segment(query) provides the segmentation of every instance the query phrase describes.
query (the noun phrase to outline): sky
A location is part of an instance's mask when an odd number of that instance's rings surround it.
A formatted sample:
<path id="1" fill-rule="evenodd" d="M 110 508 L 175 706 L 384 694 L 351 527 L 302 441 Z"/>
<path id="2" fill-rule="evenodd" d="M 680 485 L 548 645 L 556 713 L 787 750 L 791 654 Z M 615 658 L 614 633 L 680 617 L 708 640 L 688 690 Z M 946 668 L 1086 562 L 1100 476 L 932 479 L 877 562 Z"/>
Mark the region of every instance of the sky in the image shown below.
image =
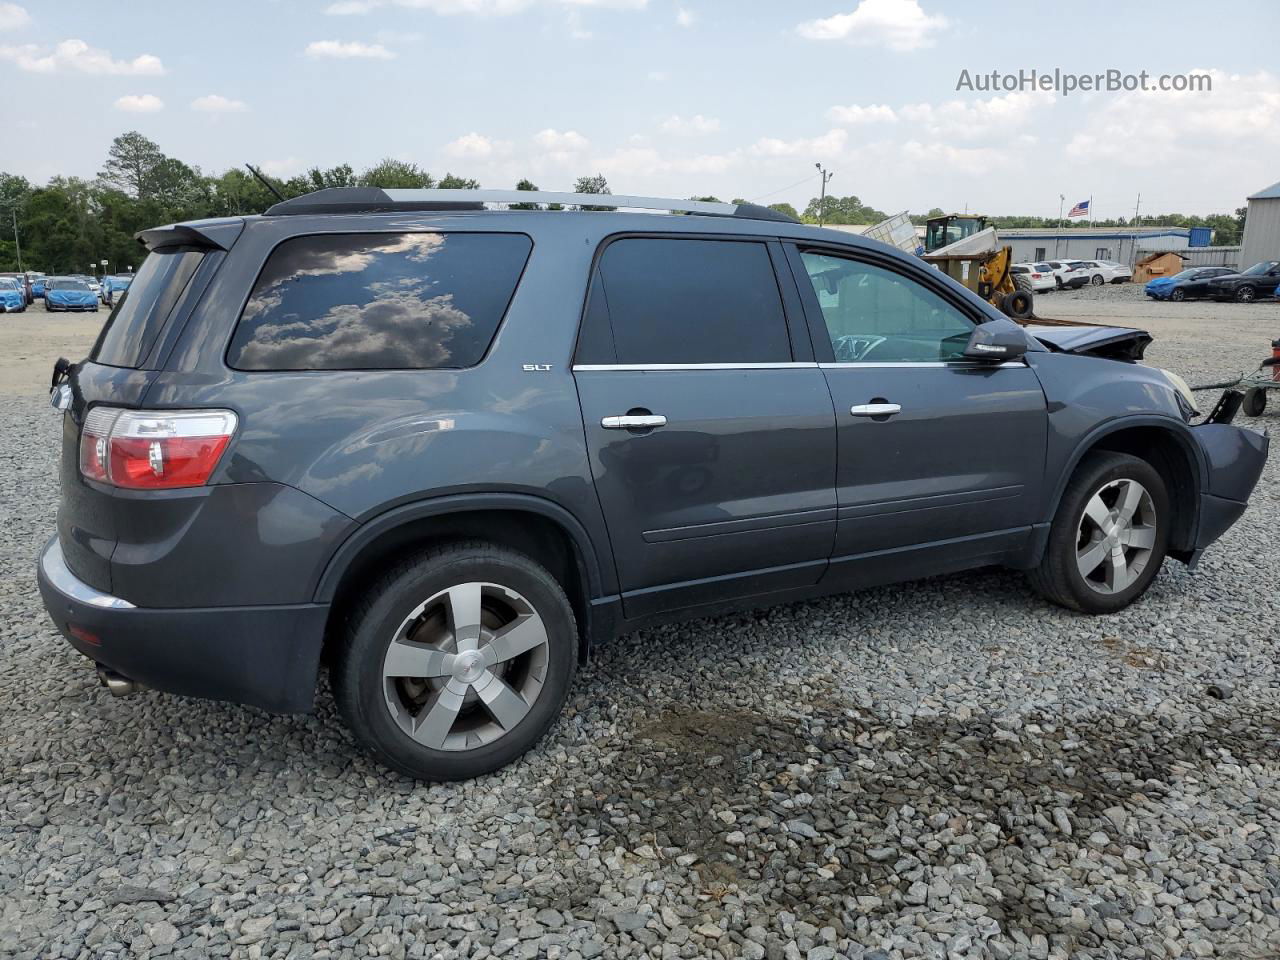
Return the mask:
<path id="1" fill-rule="evenodd" d="M 1280 5 L 1272 0 L 1145 4 L 1079 1 L 1041 11 L 1008 2 L 933 0 L 397 0 L 0 0 L 0 87 L 7 105 L 20 107 L 0 142 L 0 169 L 42 182 L 55 175 L 95 176 L 115 135 L 136 128 L 167 152 L 210 173 L 250 161 L 277 177 L 349 161 L 358 171 L 389 155 L 505 189 L 527 176 L 545 190 L 568 190 L 578 176 L 603 172 L 615 193 L 686 197 L 703 195 L 805 205 L 819 190 L 817 162 L 833 172 L 828 190 L 889 212 L 944 209 L 1057 217 L 1059 208 L 1092 197 L 1095 217 L 1132 216 L 1140 193 L 1142 214 L 1232 212 L 1250 194 L 1280 179 Z M 979 76 L 1033 71 L 1079 73 L 1209 74 L 1211 92 L 981 90 Z"/>

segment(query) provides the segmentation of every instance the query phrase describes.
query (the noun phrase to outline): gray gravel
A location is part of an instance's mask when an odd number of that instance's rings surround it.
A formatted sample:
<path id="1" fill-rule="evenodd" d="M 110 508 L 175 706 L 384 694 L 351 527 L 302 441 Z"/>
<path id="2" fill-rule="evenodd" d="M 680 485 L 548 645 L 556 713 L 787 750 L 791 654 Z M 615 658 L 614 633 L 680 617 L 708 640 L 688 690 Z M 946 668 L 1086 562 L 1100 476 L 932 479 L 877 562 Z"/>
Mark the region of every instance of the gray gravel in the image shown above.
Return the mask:
<path id="1" fill-rule="evenodd" d="M 22 957 L 503 957 L 990 958 L 1280 957 L 1280 747 L 1276 593 L 1280 578 L 1280 479 L 1274 456 L 1249 511 L 1193 574 L 1170 563 L 1144 602 L 1112 618 L 1090 619 L 1043 605 L 1009 572 L 974 573 L 634 634 L 602 648 L 580 675 L 565 716 L 539 748 L 513 767 L 479 782 L 426 788 L 392 776 L 359 755 L 337 721 L 326 690 L 317 717 L 289 717 L 153 694 L 113 701 L 45 621 L 32 580 L 32 559 L 53 523 L 57 424 L 40 398 L 0 397 L 0 812 L 0 955 Z M 1256 364 L 1280 330 L 1280 306 L 1149 305 L 1122 287 L 1044 299 L 1041 312 L 1145 323 L 1158 337 L 1149 357 L 1195 381 Z"/>

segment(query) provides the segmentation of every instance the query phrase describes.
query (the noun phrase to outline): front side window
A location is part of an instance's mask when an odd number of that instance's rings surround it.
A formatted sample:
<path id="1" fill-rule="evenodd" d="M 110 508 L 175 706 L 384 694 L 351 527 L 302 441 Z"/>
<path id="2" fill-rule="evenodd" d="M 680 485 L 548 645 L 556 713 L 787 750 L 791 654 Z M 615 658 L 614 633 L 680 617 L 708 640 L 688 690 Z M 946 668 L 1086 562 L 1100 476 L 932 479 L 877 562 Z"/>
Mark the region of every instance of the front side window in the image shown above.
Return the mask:
<path id="1" fill-rule="evenodd" d="M 478 364 L 488 349 L 515 290 L 533 243 L 524 234 L 445 233 L 377 233 L 304 236 L 282 242 L 270 255 L 245 306 L 228 350 L 228 364 L 234 368 L 248 371 L 463 368 Z"/>
<path id="2" fill-rule="evenodd" d="M 792 357 L 785 316 L 768 249 L 760 242 L 647 237 L 618 239 L 608 245 L 601 257 L 585 324 L 601 324 L 608 317 L 617 364 L 775 363 L 791 361 Z M 595 285 L 603 295 L 603 302 L 595 301 Z"/>
<path id="3" fill-rule="evenodd" d="M 816 252 L 803 252 L 801 256 L 822 313 L 837 362 L 931 362 L 961 359 L 974 325 L 964 314 L 915 280 L 872 264 Z"/>

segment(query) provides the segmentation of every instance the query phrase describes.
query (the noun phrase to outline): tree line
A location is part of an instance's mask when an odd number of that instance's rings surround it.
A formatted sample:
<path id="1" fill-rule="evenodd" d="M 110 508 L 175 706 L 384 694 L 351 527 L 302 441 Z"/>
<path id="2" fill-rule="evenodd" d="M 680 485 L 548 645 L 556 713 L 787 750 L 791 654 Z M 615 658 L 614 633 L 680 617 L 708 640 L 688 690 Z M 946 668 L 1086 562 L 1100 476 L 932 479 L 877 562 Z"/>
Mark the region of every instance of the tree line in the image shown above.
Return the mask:
<path id="1" fill-rule="evenodd" d="M 84 273 L 105 258 L 111 273 L 139 264 L 143 252 L 133 237 L 138 231 L 161 224 L 210 217 L 258 214 L 277 201 L 276 191 L 286 199 L 328 187 L 432 188 L 479 189 L 478 180 L 447 172 L 439 178 L 410 161 L 388 158 L 359 173 L 349 163 L 326 168 L 314 167 L 295 177 L 270 180 L 274 191 L 247 170 L 234 167 L 214 176 L 163 152 L 158 144 L 134 130 L 114 138 L 101 172 L 93 179 L 56 176 L 40 187 L 21 176 L 0 172 L 0 271 L 34 269 L 50 273 Z M 889 215 L 852 196 L 812 198 L 802 213 L 789 203 L 770 203 L 770 208 L 807 223 L 875 224 Z M 1191 217 L 1174 214 L 1142 218 L 1143 225 L 1208 226 L 1216 229 L 1215 244 L 1239 244 L 1244 218 L 1243 207 L 1232 216 Z M 1054 227 L 1055 218 L 999 216 L 990 218 L 997 227 Z M 610 194 L 604 175 L 578 177 L 573 193 Z M 1094 221 L 1093 226 L 1127 226 L 1122 219 Z M 517 190 L 538 190 L 533 182 L 524 178 L 515 185 Z M 943 212 L 938 208 L 911 219 L 918 223 Z M 581 209 L 608 210 L 608 205 Z M 690 198 L 717 201 L 715 196 Z M 519 209 L 537 204 L 514 204 Z"/>

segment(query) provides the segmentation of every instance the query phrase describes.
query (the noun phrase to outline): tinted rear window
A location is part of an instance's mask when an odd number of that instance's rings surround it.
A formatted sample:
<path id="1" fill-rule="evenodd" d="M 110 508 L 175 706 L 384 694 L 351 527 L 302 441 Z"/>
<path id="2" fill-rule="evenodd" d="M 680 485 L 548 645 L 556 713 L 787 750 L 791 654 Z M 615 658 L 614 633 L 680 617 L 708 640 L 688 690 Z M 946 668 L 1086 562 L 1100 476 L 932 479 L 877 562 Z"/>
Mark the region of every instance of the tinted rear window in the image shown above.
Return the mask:
<path id="1" fill-rule="evenodd" d="M 520 234 L 446 233 L 308 235 L 283 242 L 270 255 L 246 305 L 227 353 L 231 367 L 246 370 L 401 369 L 457 368 L 475 365 L 483 358 L 512 297 L 533 242 Z"/>
<path id="2" fill-rule="evenodd" d="M 630 238 L 611 242 L 600 259 L 599 271 L 618 364 L 787 362 L 793 358 L 780 296 L 767 248 L 763 243 L 696 239 Z M 588 323 L 597 320 L 596 315 L 588 311 Z"/>
<path id="3" fill-rule="evenodd" d="M 115 304 L 91 357 L 96 362 L 119 367 L 139 367 L 144 363 L 178 300 L 187 287 L 196 269 L 206 255 L 206 251 L 189 248 L 169 248 L 153 251 L 147 256 L 129 286 L 128 292 L 115 299 Z"/>

